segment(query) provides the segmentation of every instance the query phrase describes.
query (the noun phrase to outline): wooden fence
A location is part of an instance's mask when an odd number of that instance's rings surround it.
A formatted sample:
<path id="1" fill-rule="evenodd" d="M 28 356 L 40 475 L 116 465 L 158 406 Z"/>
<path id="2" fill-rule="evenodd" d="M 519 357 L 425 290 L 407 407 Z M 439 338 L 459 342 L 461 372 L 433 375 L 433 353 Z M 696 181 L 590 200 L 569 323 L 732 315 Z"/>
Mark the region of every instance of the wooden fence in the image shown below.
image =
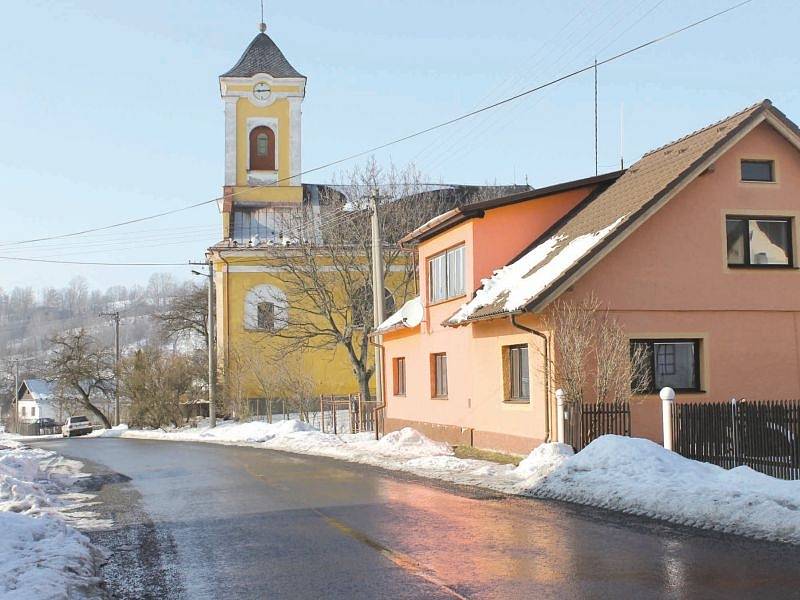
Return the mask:
<path id="1" fill-rule="evenodd" d="M 576 452 L 580 450 L 597 438 L 603 435 L 612 434 L 627 436 L 631 435 L 630 405 L 626 402 L 614 402 L 612 403 L 567 403 L 564 407 L 564 425 L 565 443 L 571 445 Z"/>
<path id="2" fill-rule="evenodd" d="M 771 476 L 786 479 L 800 479 L 800 400 L 774 401 L 743 401 L 723 403 L 676 403 L 673 409 L 673 450 L 688 458 L 711 463 L 727 468 L 745 465 Z"/>

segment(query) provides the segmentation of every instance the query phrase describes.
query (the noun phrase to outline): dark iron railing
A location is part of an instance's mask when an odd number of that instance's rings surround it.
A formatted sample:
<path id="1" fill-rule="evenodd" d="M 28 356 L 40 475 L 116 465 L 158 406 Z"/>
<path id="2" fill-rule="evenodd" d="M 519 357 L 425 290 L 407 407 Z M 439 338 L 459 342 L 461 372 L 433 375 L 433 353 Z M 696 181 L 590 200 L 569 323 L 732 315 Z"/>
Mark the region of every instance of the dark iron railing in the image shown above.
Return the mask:
<path id="1" fill-rule="evenodd" d="M 581 403 L 569 402 L 564 405 L 564 424 L 565 442 L 573 447 L 576 452 L 581 450 L 594 440 L 603 435 L 612 434 L 627 436 L 631 435 L 630 405 L 626 402 L 596 403 Z"/>
<path id="2" fill-rule="evenodd" d="M 771 476 L 784 479 L 800 479 L 800 400 L 770 401 L 756 401 L 742 400 L 723 403 L 676 403 L 673 409 L 673 450 L 688 458 L 714 464 L 728 469 L 744 465 Z"/>

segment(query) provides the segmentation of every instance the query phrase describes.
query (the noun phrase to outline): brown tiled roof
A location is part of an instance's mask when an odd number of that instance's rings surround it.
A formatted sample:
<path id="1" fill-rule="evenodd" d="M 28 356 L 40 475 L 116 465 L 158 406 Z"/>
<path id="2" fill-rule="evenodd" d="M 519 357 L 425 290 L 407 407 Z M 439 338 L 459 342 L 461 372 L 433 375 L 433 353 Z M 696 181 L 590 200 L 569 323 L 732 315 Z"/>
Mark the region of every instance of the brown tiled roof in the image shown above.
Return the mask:
<path id="1" fill-rule="evenodd" d="M 556 223 L 509 264 L 525 259 L 528 254 L 544 243 L 552 244 L 552 249 L 541 262 L 534 264 L 527 273 L 517 278 L 517 286 L 537 290 L 519 306 L 509 306 L 508 300 L 514 284 L 507 275 L 503 280 L 504 289 L 498 294 L 478 294 L 444 324 L 457 325 L 477 320 L 530 310 L 536 310 L 547 302 L 560 288 L 580 271 L 589 261 L 637 222 L 648 217 L 652 208 L 673 190 L 697 174 L 696 169 L 745 128 L 758 122 L 762 115 L 770 113 L 788 127 L 796 132 L 798 128 L 769 102 L 765 100 L 725 119 L 647 153 L 612 184 L 590 201 L 585 202 Z M 597 238 L 591 246 L 586 247 L 582 254 L 559 270 L 553 262 L 569 244 L 579 238 L 583 241 L 605 229 L 606 234 Z M 538 274 L 541 280 L 537 286 L 529 285 Z M 490 286 L 497 283 L 495 275 L 490 281 Z"/>

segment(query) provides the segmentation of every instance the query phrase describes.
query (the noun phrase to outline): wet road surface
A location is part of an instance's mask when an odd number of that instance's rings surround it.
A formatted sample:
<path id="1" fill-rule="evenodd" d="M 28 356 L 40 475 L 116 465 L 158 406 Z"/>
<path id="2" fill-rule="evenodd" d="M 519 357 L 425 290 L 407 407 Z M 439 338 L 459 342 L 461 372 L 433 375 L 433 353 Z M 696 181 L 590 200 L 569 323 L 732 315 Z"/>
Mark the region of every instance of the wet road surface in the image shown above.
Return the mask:
<path id="1" fill-rule="evenodd" d="M 112 530 L 90 533 L 92 539 L 114 553 L 103 571 L 113 598 L 237 599 L 242 598 L 426 598 L 494 598 L 800 598 L 800 548 L 704 532 L 557 502 L 513 498 L 332 460 L 242 447 L 137 440 L 79 438 L 38 444 L 84 462 L 106 513 L 116 522 Z"/>

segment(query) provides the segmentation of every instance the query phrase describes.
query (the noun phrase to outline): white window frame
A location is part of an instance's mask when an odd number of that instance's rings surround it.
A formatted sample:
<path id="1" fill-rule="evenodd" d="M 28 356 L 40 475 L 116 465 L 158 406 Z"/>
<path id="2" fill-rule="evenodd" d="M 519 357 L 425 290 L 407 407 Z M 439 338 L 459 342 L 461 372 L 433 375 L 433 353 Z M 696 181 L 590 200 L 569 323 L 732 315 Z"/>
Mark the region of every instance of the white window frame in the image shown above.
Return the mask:
<path id="1" fill-rule="evenodd" d="M 427 258 L 428 274 L 428 295 L 430 303 L 438 303 L 466 295 L 465 258 L 465 244 L 461 244 Z"/>

